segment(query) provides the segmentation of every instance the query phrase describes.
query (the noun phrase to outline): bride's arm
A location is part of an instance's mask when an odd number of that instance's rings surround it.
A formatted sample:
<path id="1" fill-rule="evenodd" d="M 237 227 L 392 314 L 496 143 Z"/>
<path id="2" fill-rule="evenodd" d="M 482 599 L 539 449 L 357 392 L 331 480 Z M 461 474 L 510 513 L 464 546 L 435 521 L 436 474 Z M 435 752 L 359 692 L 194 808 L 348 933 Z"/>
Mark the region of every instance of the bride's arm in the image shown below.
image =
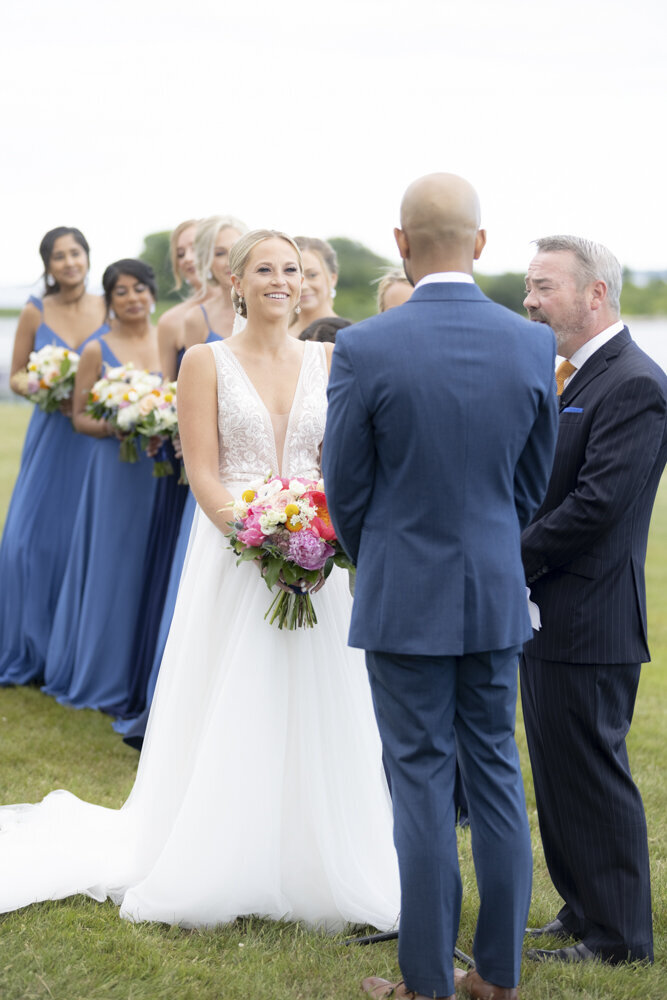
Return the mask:
<path id="1" fill-rule="evenodd" d="M 233 500 L 231 493 L 220 483 L 218 467 L 219 459 L 216 368 L 213 355 L 209 345 L 200 344 L 190 348 L 184 357 L 178 377 L 177 401 L 179 430 L 188 480 L 199 505 L 214 524 L 225 534 L 229 533 L 229 523 L 232 519 L 231 507 Z"/>

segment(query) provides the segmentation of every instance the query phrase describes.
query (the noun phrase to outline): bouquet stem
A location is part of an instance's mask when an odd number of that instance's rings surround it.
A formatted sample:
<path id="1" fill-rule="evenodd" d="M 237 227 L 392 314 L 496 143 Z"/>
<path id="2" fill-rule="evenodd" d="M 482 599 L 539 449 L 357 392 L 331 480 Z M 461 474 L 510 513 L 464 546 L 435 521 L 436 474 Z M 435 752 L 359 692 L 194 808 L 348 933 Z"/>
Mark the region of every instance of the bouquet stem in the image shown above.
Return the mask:
<path id="1" fill-rule="evenodd" d="M 312 628 L 317 622 L 317 618 L 309 592 L 290 593 L 280 590 L 272 602 L 264 617 L 266 620 L 270 614 L 269 624 L 273 624 L 276 620 L 279 629 L 285 628 L 292 630 L 302 627 Z"/>
<path id="2" fill-rule="evenodd" d="M 136 442 L 133 437 L 126 437 L 121 439 L 119 456 L 121 461 L 132 463 L 136 463 L 138 460 L 138 452 Z"/>

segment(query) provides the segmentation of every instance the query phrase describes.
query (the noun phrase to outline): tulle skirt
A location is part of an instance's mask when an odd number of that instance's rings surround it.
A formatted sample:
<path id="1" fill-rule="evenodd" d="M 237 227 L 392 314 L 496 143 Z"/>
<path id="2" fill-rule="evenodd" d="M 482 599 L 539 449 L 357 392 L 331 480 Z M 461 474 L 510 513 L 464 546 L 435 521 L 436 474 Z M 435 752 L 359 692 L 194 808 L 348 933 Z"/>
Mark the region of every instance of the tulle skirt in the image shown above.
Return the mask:
<path id="1" fill-rule="evenodd" d="M 224 538 L 198 508 L 195 517 L 172 625 L 160 673 L 135 786 L 120 812 L 83 803 L 64 791 L 52 793 L 38 806 L 0 809 L 0 912 L 34 901 L 85 892 L 99 899 L 110 896 L 121 904 L 121 916 L 134 921 L 151 920 L 190 926 L 212 926 L 248 914 L 302 921 L 334 931 L 352 922 L 388 929 L 396 926 L 399 913 L 398 869 L 392 838 L 392 816 L 363 654 L 346 646 L 351 601 L 345 572 L 336 570 L 313 600 L 320 623 L 313 630 L 279 631 L 263 619 L 272 597 L 254 564 L 238 565 Z"/>

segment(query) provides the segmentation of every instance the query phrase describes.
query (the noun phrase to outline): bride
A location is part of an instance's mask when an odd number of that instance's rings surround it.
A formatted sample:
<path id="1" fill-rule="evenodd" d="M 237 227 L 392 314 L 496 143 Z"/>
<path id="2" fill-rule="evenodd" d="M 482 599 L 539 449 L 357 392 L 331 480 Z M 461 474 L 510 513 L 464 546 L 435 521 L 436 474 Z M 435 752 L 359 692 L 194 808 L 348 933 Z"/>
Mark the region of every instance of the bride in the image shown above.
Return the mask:
<path id="1" fill-rule="evenodd" d="M 230 502 L 251 483 L 271 473 L 317 478 L 326 409 L 329 345 L 296 340 L 288 334 L 288 322 L 299 300 L 303 269 L 297 245 L 285 234 L 261 229 L 241 237 L 232 250 L 233 297 L 237 311 L 248 318 L 246 328 L 233 339 L 191 348 L 184 360 L 179 381 L 179 421 L 188 476 L 198 502 L 173 621 L 164 656 L 135 785 L 122 810 L 112 810 L 85 803 L 65 791 L 54 791 L 37 805 L 0 808 L 0 912 L 81 892 L 118 901 L 122 918 L 207 927 L 252 914 L 337 930 L 352 922 L 388 929 L 398 922 L 399 893 L 390 804 L 362 653 L 346 647 L 350 600 L 345 572 L 336 568 L 313 600 L 319 622 L 313 630 L 279 631 L 263 619 L 271 597 L 254 563 L 239 564 L 227 541 Z"/>

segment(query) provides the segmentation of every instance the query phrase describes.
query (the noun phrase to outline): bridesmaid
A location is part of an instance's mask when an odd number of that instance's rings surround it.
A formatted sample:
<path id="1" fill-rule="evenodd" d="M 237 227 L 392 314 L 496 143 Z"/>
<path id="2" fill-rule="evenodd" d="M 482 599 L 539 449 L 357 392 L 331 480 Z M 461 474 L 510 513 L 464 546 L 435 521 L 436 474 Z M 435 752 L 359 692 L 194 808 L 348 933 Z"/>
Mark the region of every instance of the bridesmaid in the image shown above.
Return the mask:
<path id="1" fill-rule="evenodd" d="M 336 251 L 327 241 L 309 237 L 297 237 L 295 241 L 301 251 L 304 268 L 304 277 L 301 301 L 290 326 L 290 333 L 297 338 L 310 324 L 319 319 L 336 317 L 333 302 L 336 292 L 336 286 L 338 279 L 338 265 Z"/>
<path id="2" fill-rule="evenodd" d="M 231 299 L 231 273 L 229 265 L 229 253 L 234 243 L 249 230 L 243 223 L 231 216 L 214 216 L 200 221 L 196 231 L 194 245 L 197 278 L 200 283 L 200 289 L 196 299 L 199 304 L 188 311 L 185 322 L 185 343 L 186 349 L 194 345 L 225 338 L 231 335 L 234 323 L 235 315 Z"/>
<path id="3" fill-rule="evenodd" d="M 80 485 L 91 454 L 91 443 L 74 432 L 69 417 L 70 403 L 61 405 L 61 412 L 48 414 L 35 407 L 26 435 L 20 467 L 0 547 L 0 685 L 35 683 L 42 679 L 49 635 L 69 550 Z M 57 227 L 44 235 L 39 250 L 44 266 L 44 298 L 31 297 L 19 317 L 11 367 L 11 385 L 16 394 L 25 395 L 25 371 L 30 352 L 52 344 L 78 351 L 107 331 L 104 303 L 100 296 L 87 293 L 86 280 L 89 269 L 89 246 L 83 234 L 74 227 Z"/>
<path id="4" fill-rule="evenodd" d="M 188 311 L 186 318 L 186 344 L 209 343 L 231 336 L 235 315 L 231 301 L 231 274 L 229 266 L 229 251 L 238 238 L 248 231 L 245 224 L 231 216 L 215 216 L 201 221 L 196 229 L 194 249 L 197 282 L 200 290 L 196 297 L 200 304 Z M 154 616 L 148 611 L 140 642 L 144 651 L 137 664 L 134 687 L 127 704 L 119 707 L 121 718 L 116 720 L 114 727 L 129 745 L 141 750 L 148 715 L 173 612 L 196 504 L 193 495 L 188 492 L 170 567 L 164 573 L 162 587 L 158 578 L 150 589 L 150 607 L 156 609 L 158 590 L 163 599 L 161 617 L 156 635 L 154 631 Z M 153 654 L 147 670 L 145 653 L 150 648 Z M 213 323 L 220 334 L 212 328 Z"/>
<path id="5" fill-rule="evenodd" d="M 74 527 L 72 543 L 47 652 L 44 690 L 65 704 L 106 710 L 127 698 L 131 682 L 131 653 L 145 571 L 145 555 L 157 480 L 152 477 L 152 460 L 142 452 L 136 465 L 119 461 L 119 443 L 112 427 L 85 414 L 85 407 L 90 389 L 106 368 L 131 363 L 137 368 L 157 372 L 159 364 L 157 335 L 150 318 L 157 289 L 153 270 L 141 260 L 125 259 L 108 266 L 102 278 L 111 324 L 110 331 L 86 347 L 81 356 L 73 399 L 74 427 L 83 434 L 97 439 L 83 484 Z"/>
<path id="6" fill-rule="evenodd" d="M 201 290 L 201 283 L 197 275 L 194 252 L 194 240 L 197 224 L 197 220 L 187 220 L 176 227 L 170 236 L 170 254 L 172 270 L 174 277 L 174 290 L 180 291 L 185 283 L 191 288 L 188 297 L 162 314 L 157 324 L 158 340 L 162 373 L 165 381 L 172 381 L 176 379 L 179 365 L 185 346 L 185 316 L 192 306 L 193 300 Z"/>
<path id="7" fill-rule="evenodd" d="M 414 289 L 408 280 L 402 268 L 388 268 L 378 282 L 377 293 L 377 311 L 380 313 L 403 304 L 410 298 Z"/>

